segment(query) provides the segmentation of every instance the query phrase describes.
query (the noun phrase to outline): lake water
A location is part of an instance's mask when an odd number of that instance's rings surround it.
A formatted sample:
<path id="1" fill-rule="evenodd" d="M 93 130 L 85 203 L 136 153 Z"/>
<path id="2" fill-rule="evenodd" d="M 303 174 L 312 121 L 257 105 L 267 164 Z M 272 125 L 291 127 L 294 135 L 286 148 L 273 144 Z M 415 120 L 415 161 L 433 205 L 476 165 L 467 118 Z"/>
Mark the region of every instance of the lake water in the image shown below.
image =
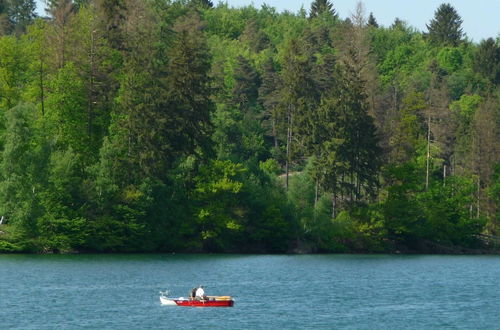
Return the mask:
<path id="1" fill-rule="evenodd" d="M 500 256 L 424 256 L 346 255 L 86 255 L 0 255 L 0 329 L 76 329 L 82 328 L 105 329 L 324 329 L 500 329 Z M 208 295 L 234 295 L 236 302 L 234 308 L 191 308 L 160 305 L 158 291 L 169 289 L 173 296 L 186 296 L 191 288 L 202 283 Z"/>

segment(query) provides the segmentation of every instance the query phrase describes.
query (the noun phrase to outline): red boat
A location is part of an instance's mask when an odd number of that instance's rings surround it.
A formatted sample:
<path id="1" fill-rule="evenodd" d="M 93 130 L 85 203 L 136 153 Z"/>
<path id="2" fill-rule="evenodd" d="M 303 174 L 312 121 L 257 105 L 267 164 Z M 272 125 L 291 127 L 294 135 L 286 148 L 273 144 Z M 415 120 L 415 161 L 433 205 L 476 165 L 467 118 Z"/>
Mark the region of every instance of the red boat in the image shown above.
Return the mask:
<path id="1" fill-rule="evenodd" d="M 233 307 L 234 303 L 234 299 L 230 296 L 208 296 L 204 299 L 198 299 L 179 297 L 181 298 L 172 298 L 168 297 L 166 292 L 161 292 L 160 299 L 162 305 L 180 306 L 187 307 Z"/>

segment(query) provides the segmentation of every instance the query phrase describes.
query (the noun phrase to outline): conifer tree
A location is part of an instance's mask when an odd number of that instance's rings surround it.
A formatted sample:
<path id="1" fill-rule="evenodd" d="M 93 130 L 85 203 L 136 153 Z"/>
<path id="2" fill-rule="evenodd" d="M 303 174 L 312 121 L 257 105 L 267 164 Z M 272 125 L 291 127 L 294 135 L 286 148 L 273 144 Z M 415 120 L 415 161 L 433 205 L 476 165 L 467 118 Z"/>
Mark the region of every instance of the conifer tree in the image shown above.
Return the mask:
<path id="1" fill-rule="evenodd" d="M 316 87 L 312 75 L 312 63 L 311 54 L 305 54 L 297 39 L 293 39 L 289 45 L 285 56 L 281 79 L 282 79 L 282 88 L 280 94 L 280 103 L 282 123 L 286 132 L 286 152 L 285 161 L 286 183 L 288 188 L 288 178 L 290 167 L 297 153 L 306 152 L 305 148 L 298 146 L 311 146 L 314 140 L 313 128 L 314 120 L 313 106 L 318 100 Z"/>
<path id="2" fill-rule="evenodd" d="M 0 0 L 0 36 L 4 35 L 9 33 L 11 28 L 11 23 L 8 14 L 8 0 Z"/>
<path id="3" fill-rule="evenodd" d="M 211 132 L 210 115 L 213 110 L 213 104 L 210 98 L 210 81 L 209 73 L 211 65 L 211 59 L 208 48 L 207 41 L 204 31 L 205 25 L 197 13 L 191 13 L 179 20 L 173 28 L 177 36 L 172 45 L 168 54 L 170 60 L 167 69 L 169 74 L 166 81 L 167 101 L 166 107 L 171 111 L 166 124 L 168 128 L 173 150 L 181 154 L 191 154 L 198 148 L 209 150 L 208 140 L 209 132 Z"/>
<path id="4" fill-rule="evenodd" d="M 247 44 L 253 51 L 257 53 L 268 47 L 269 43 L 269 38 L 259 28 L 255 20 L 251 19 L 246 23 L 245 28 L 239 39 L 243 42 Z"/>
<path id="5" fill-rule="evenodd" d="M 370 12 L 367 25 L 374 28 L 378 28 L 379 26 L 378 22 L 377 21 L 372 12 Z"/>
<path id="6" fill-rule="evenodd" d="M 5 14 L 8 12 L 8 4 L 7 0 L 0 0 L 0 15 Z"/>
<path id="7" fill-rule="evenodd" d="M 195 7 L 207 9 L 213 8 L 213 2 L 209 0 L 191 0 L 189 4 Z"/>
<path id="8" fill-rule="evenodd" d="M 488 38 L 480 43 L 478 48 L 475 54 L 474 59 L 473 66 L 474 72 L 479 73 L 484 77 L 488 79 L 491 83 L 496 84 L 500 83 L 500 49 L 497 44 L 493 38 Z"/>
<path id="9" fill-rule="evenodd" d="M 127 5 L 125 0 L 99 0 L 99 11 L 102 15 L 101 17 L 102 23 L 106 32 L 106 36 L 110 43 L 112 47 L 119 50 L 123 50 L 124 46 L 125 38 L 123 30 L 127 15 Z"/>
<path id="10" fill-rule="evenodd" d="M 237 64 L 234 75 L 235 82 L 233 87 L 232 94 L 233 103 L 244 113 L 247 113 L 252 106 L 256 103 L 258 95 L 258 90 L 260 83 L 260 79 L 257 71 L 253 67 L 247 59 L 240 55 L 237 59 Z"/>
<path id="11" fill-rule="evenodd" d="M 401 111 L 398 115 L 396 127 L 394 135 L 390 138 L 391 154 L 391 163 L 400 164 L 410 160 L 414 157 L 419 142 L 421 142 L 423 138 L 422 134 L 423 130 L 418 120 L 418 116 L 423 113 L 427 106 L 423 93 L 415 92 L 411 92 L 405 97 Z"/>
<path id="12" fill-rule="evenodd" d="M 359 73 L 347 63 L 338 68 L 336 75 L 336 83 L 334 88 L 327 96 L 322 99 L 321 105 L 318 110 L 318 122 L 317 133 L 321 142 L 316 147 L 315 171 L 322 187 L 332 194 L 332 215 L 334 218 L 340 208 L 346 207 L 346 203 L 351 203 L 372 196 L 377 185 L 377 175 L 380 164 L 380 151 L 377 144 L 376 131 L 372 118 L 368 114 L 368 105 L 366 99 L 364 83 L 360 78 Z"/>
<path id="13" fill-rule="evenodd" d="M 314 18 L 319 16 L 325 13 L 332 16 L 333 17 L 337 17 L 337 15 L 332 3 L 328 0 L 314 0 L 311 5 L 310 13 L 309 18 Z"/>
<path id="14" fill-rule="evenodd" d="M 31 24 L 36 16 L 35 9 L 36 11 L 36 2 L 33 0 L 10 0 L 8 11 L 8 15 L 10 20 L 13 25 L 14 31 L 18 34 L 26 32 L 26 27 Z M 1 15 L 1 8 L 0 13 Z"/>
<path id="15" fill-rule="evenodd" d="M 56 50 L 55 58 L 57 62 L 57 67 L 62 68 L 66 64 L 68 48 L 68 37 L 70 25 L 70 20 L 73 16 L 75 12 L 75 8 L 73 2 L 70 0 L 55 0 L 48 2 L 47 13 L 51 16 L 53 25 L 55 29 L 55 33 L 51 37 L 53 43 Z"/>
<path id="16" fill-rule="evenodd" d="M 391 26 L 391 29 L 395 29 L 404 30 L 407 28 L 407 23 L 399 18 L 397 16 Z"/>
<path id="17" fill-rule="evenodd" d="M 264 62 L 261 77 L 261 84 L 258 93 L 259 94 L 258 99 L 264 109 L 264 124 L 267 129 L 268 133 L 273 139 L 274 152 L 278 154 L 279 146 L 278 140 L 279 140 L 278 134 L 279 106 L 279 93 L 281 81 L 279 76 L 276 70 L 274 62 L 271 57 Z"/>
<path id="18" fill-rule="evenodd" d="M 428 30 L 428 36 L 431 43 L 435 45 L 450 46 L 456 46 L 460 44 L 464 35 L 462 27 L 462 20 L 454 7 L 446 3 L 440 5 L 436 11 L 434 17 L 427 26 Z"/>

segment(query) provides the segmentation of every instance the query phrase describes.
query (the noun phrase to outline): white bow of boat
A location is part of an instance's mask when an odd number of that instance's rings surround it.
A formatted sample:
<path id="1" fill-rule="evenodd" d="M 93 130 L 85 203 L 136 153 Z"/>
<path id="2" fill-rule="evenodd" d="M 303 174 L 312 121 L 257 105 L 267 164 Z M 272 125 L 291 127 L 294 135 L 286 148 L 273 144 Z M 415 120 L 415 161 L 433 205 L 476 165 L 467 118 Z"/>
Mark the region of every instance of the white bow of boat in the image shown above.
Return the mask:
<path id="1" fill-rule="evenodd" d="M 168 297 L 169 293 L 168 289 L 167 291 L 160 291 L 160 301 L 162 305 L 164 305 L 177 306 L 176 301 L 175 303 L 174 299 Z"/>

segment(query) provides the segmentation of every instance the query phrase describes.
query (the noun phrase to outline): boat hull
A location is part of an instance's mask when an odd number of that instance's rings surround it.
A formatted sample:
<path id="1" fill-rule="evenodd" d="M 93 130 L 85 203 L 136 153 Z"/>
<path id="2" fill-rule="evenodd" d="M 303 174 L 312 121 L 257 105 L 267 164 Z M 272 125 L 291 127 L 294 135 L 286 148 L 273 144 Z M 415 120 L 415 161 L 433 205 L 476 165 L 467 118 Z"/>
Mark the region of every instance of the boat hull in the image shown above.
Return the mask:
<path id="1" fill-rule="evenodd" d="M 174 299 L 171 299 L 166 297 L 160 296 L 160 301 L 162 305 L 177 306 L 177 304 Z"/>
<path id="2" fill-rule="evenodd" d="M 179 306 L 188 307 L 232 307 L 234 304 L 234 300 L 230 299 L 218 300 L 175 300 L 174 298 L 175 303 Z"/>

